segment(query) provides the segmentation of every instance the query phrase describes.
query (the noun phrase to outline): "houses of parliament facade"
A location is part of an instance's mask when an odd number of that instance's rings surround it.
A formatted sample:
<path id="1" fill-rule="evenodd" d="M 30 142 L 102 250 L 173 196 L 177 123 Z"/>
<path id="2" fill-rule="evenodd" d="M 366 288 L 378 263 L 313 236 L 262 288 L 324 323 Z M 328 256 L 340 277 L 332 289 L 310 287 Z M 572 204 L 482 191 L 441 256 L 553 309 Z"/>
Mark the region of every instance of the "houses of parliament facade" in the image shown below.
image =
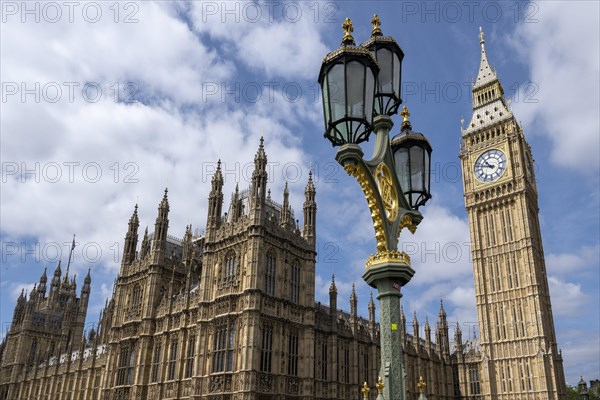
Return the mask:
<path id="1" fill-rule="evenodd" d="M 166 189 L 160 203 L 153 232 L 146 230 L 139 244 L 137 204 L 128 224 L 120 271 L 95 331 L 83 332 L 91 290 L 91 277 L 88 273 L 78 294 L 76 282 L 58 264 L 49 283 L 46 270 L 30 294 L 22 293 L 17 300 L 10 330 L 0 348 L 0 400 L 152 400 L 175 399 L 253 400 L 360 399 L 363 381 L 375 386 L 379 372 L 379 329 L 373 297 L 369 301 L 367 318 L 357 315 L 358 299 L 353 288 L 348 311 L 340 311 L 334 277 L 331 282 L 328 306 L 315 301 L 317 195 L 311 174 L 306 182 L 302 225 L 298 222 L 290 205 L 287 183 L 280 203 L 273 200 L 267 188 L 267 157 L 262 139 L 255 157 L 250 188 L 233 192 L 228 210 L 224 212 L 223 179 L 220 162 L 211 181 L 205 232 L 195 237 L 188 225 L 181 240 L 168 234 L 170 206 Z M 472 246 L 479 336 L 463 342 L 460 325 L 450 327 L 442 304 L 433 330 L 427 319 L 421 332 L 416 315 L 412 317 L 412 336 L 403 313 L 400 321 L 408 399 L 417 400 L 419 375 L 424 378 L 429 400 L 472 399 L 565 400 L 566 394 L 562 357 L 557 348 L 539 227 L 537 197 L 531 151 L 522 130 L 505 101 L 502 85 L 489 65 L 481 33 L 481 64 L 473 89 L 473 117 L 462 133 L 460 155 Z"/>

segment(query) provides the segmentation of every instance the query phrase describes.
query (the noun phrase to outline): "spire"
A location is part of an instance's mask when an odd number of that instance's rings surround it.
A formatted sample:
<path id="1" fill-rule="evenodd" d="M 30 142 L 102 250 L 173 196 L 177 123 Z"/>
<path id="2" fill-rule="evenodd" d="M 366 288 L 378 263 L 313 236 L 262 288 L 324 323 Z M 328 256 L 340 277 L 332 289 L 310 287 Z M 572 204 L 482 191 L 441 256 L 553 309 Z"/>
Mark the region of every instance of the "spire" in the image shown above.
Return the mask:
<path id="1" fill-rule="evenodd" d="M 285 184 L 283 196 L 283 202 L 280 216 L 280 220 L 282 225 L 286 225 L 294 221 L 290 221 L 290 214 L 289 197 L 289 193 L 288 184 L 286 180 Z"/>
<path id="2" fill-rule="evenodd" d="M 59 260 L 57 267 L 54 272 L 54 277 L 60 277 L 62 273 L 61 266 L 61 260 Z"/>
<path id="3" fill-rule="evenodd" d="M 220 226 L 223 201 L 223 194 L 222 190 L 223 184 L 223 178 L 221 170 L 221 160 L 219 159 L 217 163 L 217 167 L 211 181 L 211 190 L 209 196 L 207 222 L 206 230 L 207 238 L 211 238 L 214 233 L 214 230 Z"/>
<path id="4" fill-rule="evenodd" d="M 40 297 L 44 297 L 46 291 L 47 275 L 46 273 L 47 269 L 48 268 L 44 268 L 44 271 L 40 278 L 40 283 L 37 289 L 38 293 L 42 296 Z"/>
<path id="5" fill-rule="evenodd" d="M 150 247 L 149 239 L 148 234 L 148 226 L 146 226 L 141 246 L 140 259 L 144 259 L 147 255 L 149 251 Z"/>
<path id="6" fill-rule="evenodd" d="M 33 288 L 31 292 L 29 294 L 29 300 L 34 300 L 36 299 L 38 294 L 37 291 L 37 284 L 35 283 Z"/>
<path id="7" fill-rule="evenodd" d="M 84 279 L 83 285 L 81 291 L 81 297 L 89 297 L 89 295 L 91 291 L 91 269 L 88 269 L 88 271 Z"/>
<path id="8" fill-rule="evenodd" d="M 305 188 L 305 201 L 303 207 L 304 226 L 303 229 L 303 237 L 307 239 L 309 243 L 315 245 L 316 241 L 316 215 L 317 207 L 315 197 L 316 192 L 312 176 L 312 167 L 311 167 L 306 187 Z"/>
<path id="9" fill-rule="evenodd" d="M 440 306 L 438 326 L 438 335 L 439 337 L 438 341 L 438 345 L 444 355 L 449 355 L 449 341 L 448 326 L 446 317 L 446 313 L 443 306 L 443 301 L 444 300 L 440 299 Z"/>
<path id="10" fill-rule="evenodd" d="M 333 274 L 332 277 L 332 281 L 329 289 L 330 303 L 330 314 L 332 317 L 332 324 L 336 324 L 337 304 L 337 294 L 338 294 L 336 285 L 335 284 L 335 278 Z"/>
<path id="11" fill-rule="evenodd" d="M 504 96 L 504 90 L 495 72 L 490 65 L 486 53 L 484 35 L 482 28 L 480 26 L 479 39 L 481 50 L 481 55 L 480 64 L 477 76 L 472 86 L 472 104 L 473 112 L 469 122 L 460 129 L 463 137 L 468 136 L 473 132 L 481 131 L 489 126 L 494 125 L 504 120 L 512 118 L 512 113 Z M 461 126 L 464 124 L 461 119 Z"/>
<path id="12" fill-rule="evenodd" d="M 55 293 L 57 293 L 60 286 L 60 280 L 62 272 L 61 267 L 61 260 L 59 260 L 58 264 L 54 272 L 54 274 L 51 283 L 51 287 L 50 294 Z"/>
<path id="13" fill-rule="evenodd" d="M 233 221 L 237 221 L 241 216 L 242 212 L 240 200 L 239 189 L 239 185 L 237 182 L 236 185 L 234 193 L 233 193 L 231 202 L 230 206 L 230 210 L 231 220 Z"/>
<path id="14" fill-rule="evenodd" d="M 497 79 L 496 72 L 490 67 L 485 50 L 485 46 L 484 33 L 481 26 L 480 29 L 479 34 L 481 49 L 481 55 L 480 66 L 476 80 L 474 83 L 473 88 L 479 87 L 489 83 Z"/>
<path id="15" fill-rule="evenodd" d="M 161 256 L 165 256 L 163 253 L 166 246 L 167 235 L 169 223 L 168 216 L 170 208 L 168 200 L 168 189 L 165 188 L 164 194 L 158 208 L 158 213 L 155 224 L 155 228 L 153 238 L 153 243 L 152 247 L 154 260 L 156 262 L 160 261 Z"/>
<path id="16" fill-rule="evenodd" d="M 350 303 L 351 317 L 354 317 L 356 320 L 357 314 L 357 297 L 355 289 L 355 285 L 353 282 L 350 298 Z"/>
<path id="17" fill-rule="evenodd" d="M 428 321 L 428 317 L 426 316 L 425 326 L 424 331 L 425 329 L 425 336 L 426 344 L 429 350 L 431 347 L 431 329 L 430 325 Z"/>
<path id="18" fill-rule="evenodd" d="M 330 295 L 333 294 L 337 295 L 337 288 L 335 282 L 335 277 L 333 273 L 332 275 L 332 279 L 329 290 Z"/>
<path id="19" fill-rule="evenodd" d="M 161 202 L 160 207 L 167 210 L 167 211 L 169 210 L 168 195 L 168 188 L 165 188 L 163 198 Z M 137 203 L 135 213 L 137 216 Z"/>
<path id="20" fill-rule="evenodd" d="M 183 240 L 183 259 L 182 257 L 183 262 L 187 264 L 187 262 L 191 261 L 192 257 L 193 248 L 192 243 L 192 226 L 191 224 L 187 226 L 186 225 L 186 229 Z"/>
<path id="21" fill-rule="evenodd" d="M 371 322 L 375 322 L 375 306 L 373 298 L 373 294 L 371 291 L 370 296 L 370 298 L 368 306 L 369 314 L 369 321 Z"/>
<path id="22" fill-rule="evenodd" d="M 414 310 L 413 317 L 413 344 L 415 348 L 416 351 L 419 352 L 420 345 L 419 324 L 416 312 L 416 310 Z"/>
<path id="23" fill-rule="evenodd" d="M 455 346 L 457 351 L 462 352 L 463 347 L 462 344 L 462 333 L 460 328 L 460 324 L 457 322 L 454 338 L 454 340 Z"/>
<path id="24" fill-rule="evenodd" d="M 221 161 L 220 158 L 217 162 L 217 168 L 214 175 L 213 176 L 211 181 L 212 191 L 216 192 L 222 190 L 223 180 L 221 165 Z"/>
<path id="25" fill-rule="evenodd" d="M 136 202 L 133 213 L 129 220 L 128 225 L 128 229 L 125 238 L 123 256 L 122 260 L 124 265 L 127 265 L 131 263 L 135 260 L 138 238 L 138 229 L 139 225 L 138 210 L 138 205 Z"/>
<path id="26" fill-rule="evenodd" d="M 261 208 L 264 203 L 266 194 L 267 174 L 266 168 L 267 164 L 267 158 L 264 147 L 264 138 L 261 136 L 259 147 L 254 160 L 255 167 L 252 176 L 252 208 L 256 209 Z"/>
<path id="27" fill-rule="evenodd" d="M 418 317 L 417 319 L 416 309 L 413 314 L 413 335 L 417 337 L 418 337 L 419 326 Z"/>

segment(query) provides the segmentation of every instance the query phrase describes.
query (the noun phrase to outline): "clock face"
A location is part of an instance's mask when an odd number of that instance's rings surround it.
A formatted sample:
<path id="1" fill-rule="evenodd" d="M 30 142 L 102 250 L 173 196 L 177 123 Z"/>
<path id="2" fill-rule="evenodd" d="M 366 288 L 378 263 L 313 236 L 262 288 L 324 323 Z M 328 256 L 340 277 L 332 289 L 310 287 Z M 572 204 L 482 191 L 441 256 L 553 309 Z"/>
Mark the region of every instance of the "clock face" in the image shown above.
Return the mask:
<path id="1" fill-rule="evenodd" d="M 485 152 L 479 156 L 475 163 L 474 170 L 476 178 L 482 182 L 493 182 L 501 177 L 506 169 L 507 162 L 505 154 L 501 150 L 493 149 Z"/>

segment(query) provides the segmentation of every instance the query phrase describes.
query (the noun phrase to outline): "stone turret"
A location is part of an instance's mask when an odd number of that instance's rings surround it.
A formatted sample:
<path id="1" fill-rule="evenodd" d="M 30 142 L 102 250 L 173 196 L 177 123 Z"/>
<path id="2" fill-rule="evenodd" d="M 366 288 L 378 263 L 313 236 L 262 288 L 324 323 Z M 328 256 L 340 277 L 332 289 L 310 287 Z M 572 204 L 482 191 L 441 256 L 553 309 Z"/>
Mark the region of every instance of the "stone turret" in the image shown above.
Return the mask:
<path id="1" fill-rule="evenodd" d="M 312 176 L 312 169 L 309 173 L 309 178 L 305 190 L 305 201 L 303 207 L 304 219 L 303 236 L 308 240 L 309 244 L 316 245 L 316 215 L 317 207 L 315 199 L 316 192 Z"/>
<path id="2" fill-rule="evenodd" d="M 134 208 L 134 211 L 128 222 L 128 230 L 125 237 L 124 248 L 122 262 L 123 266 L 131 264 L 135 260 L 137 247 L 138 237 L 139 218 L 138 217 L 138 205 L 136 204 Z"/>
<path id="3" fill-rule="evenodd" d="M 168 189 L 165 189 L 163 198 L 158 208 L 158 213 L 155 224 L 155 228 L 152 247 L 153 257 L 153 262 L 157 263 L 161 262 L 162 258 L 166 256 L 165 252 L 169 222 L 168 215 L 170 209 L 168 199 Z"/>

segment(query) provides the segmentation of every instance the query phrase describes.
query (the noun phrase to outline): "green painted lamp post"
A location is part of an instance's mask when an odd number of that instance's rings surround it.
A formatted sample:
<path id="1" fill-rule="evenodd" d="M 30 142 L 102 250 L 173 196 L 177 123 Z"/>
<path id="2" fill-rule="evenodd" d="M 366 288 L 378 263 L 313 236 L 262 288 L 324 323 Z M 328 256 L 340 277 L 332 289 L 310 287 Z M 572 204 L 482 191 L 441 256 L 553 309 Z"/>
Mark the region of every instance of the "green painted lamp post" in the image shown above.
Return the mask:
<path id="1" fill-rule="evenodd" d="M 403 121 L 401 132 L 390 141 L 389 135 L 393 125 L 391 116 L 397 113 L 400 103 L 401 65 L 404 54 L 393 38 L 382 34 L 378 16 L 372 18 L 373 29 L 371 38 L 360 46 L 354 44 L 352 21 L 347 18 L 342 26 L 345 33 L 340 47 L 326 56 L 321 66 L 319 80 L 322 89 L 325 125 L 325 137 L 335 146 L 340 146 L 335 157 L 348 173 L 356 178 L 364 193 L 372 216 L 378 252 L 368 258 L 363 279 L 371 286 L 377 288 L 380 306 L 381 365 L 380 376 L 382 380 L 378 386 L 386 400 L 406 400 L 406 388 L 401 341 L 400 307 L 401 287 L 408 283 L 414 274 L 408 255 L 398 250 L 398 238 L 403 227 L 413 232 L 423 217 L 417 209 L 431 197 L 429 189 L 431 145 L 423 135 L 412 131 L 406 107 L 402 110 Z M 375 136 L 374 154 L 370 160 L 365 160 L 359 143 L 368 140 L 372 132 Z"/>

